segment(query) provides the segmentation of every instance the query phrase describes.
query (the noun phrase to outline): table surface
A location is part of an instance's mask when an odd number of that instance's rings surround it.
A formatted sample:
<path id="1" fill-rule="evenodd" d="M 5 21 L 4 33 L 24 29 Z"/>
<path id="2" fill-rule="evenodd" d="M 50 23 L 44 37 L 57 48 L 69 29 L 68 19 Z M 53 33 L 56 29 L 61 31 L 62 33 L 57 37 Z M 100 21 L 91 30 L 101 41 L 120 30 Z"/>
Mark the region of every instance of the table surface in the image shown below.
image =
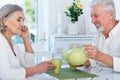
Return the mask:
<path id="1" fill-rule="evenodd" d="M 119 80 L 120 80 L 120 73 L 114 72 L 111 68 L 105 67 L 88 67 L 90 68 L 82 67 L 78 67 L 78 69 L 91 73 L 98 75 L 100 77 L 88 78 L 81 78 L 76 80 Z M 43 74 L 37 74 L 31 77 L 24 79 L 27 80 L 60 80 L 56 78 L 45 73 L 41 73 Z M 62 65 L 63 68 L 68 67 L 70 66 L 67 65 Z M 76 79 L 63 79 L 66 80 L 74 80 Z"/>
<path id="2" fill-rule="evenodd" d="M 80 80 L 120 80 L 120 73 L 118 72 L 114 72 L 113 69 L 106 67 L 102 67 L 96 66 L 98 67 L 88 67 L 90 68 L 84 67 L 78 67 L 76 68 L 90 73 L 98 75 L 100 77 L 88 78 L 81 78 L 76 80 Z M 49 75 L 45 73 L 41 73 L 43 74 L 36 74 L 31 77 L 24 79 L 21 80 L 60 80 L 55 77 Z M 48 54 L 44 55 L 37 54 L 36 61 L 35 59 L 36 64 L 40 62 L 45 60 L 49 60 L 51 57 L 51 55 L 48 56 Z M 66 68 L 70 66 L 68 65 L 64 62 L 63 61 L 62 68 Z M 63 79 L 66 80 L 74 80 L 76 79 Z"/>

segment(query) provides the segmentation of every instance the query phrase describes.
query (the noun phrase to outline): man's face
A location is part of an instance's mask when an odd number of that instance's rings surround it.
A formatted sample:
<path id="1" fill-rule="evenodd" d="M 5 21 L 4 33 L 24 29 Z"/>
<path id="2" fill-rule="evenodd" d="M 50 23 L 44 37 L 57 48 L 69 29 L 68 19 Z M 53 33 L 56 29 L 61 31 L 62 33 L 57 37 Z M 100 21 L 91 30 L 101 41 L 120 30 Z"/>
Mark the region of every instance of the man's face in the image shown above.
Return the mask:
<path id="1" fill-rule="evenodd" d="M 91 11 L 91 14 L 92 22 L 96 27 L 98 30 L 101 26 L 102 27 L 105 29 L 109 24 L 110 16 L 110 12 L 106 12 L 104 11 L 102 6 L 100 5 L 96 5 L 98 6 L 93 7 Z"/>

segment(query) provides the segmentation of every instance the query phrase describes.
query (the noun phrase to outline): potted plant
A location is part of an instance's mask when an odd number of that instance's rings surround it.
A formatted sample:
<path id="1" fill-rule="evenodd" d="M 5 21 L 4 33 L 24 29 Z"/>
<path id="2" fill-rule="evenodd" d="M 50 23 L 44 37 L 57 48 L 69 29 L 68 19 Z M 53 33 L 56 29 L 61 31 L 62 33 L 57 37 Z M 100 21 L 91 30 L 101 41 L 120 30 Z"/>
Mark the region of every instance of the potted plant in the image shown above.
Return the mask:
<path id="1" fill-rule="evenodd" d="M 68 18 L 69 17 L 72 23 L 70 24 L 69 25 L 68 30 L 68 34 L 76 34 L 79 33 L 75 30 L 79 30 L 77 28 L 78 27 L 76 23 L 75 25 L 75 23 L 78 22 L 79 16 L 83 14 L 83 6 L 81 2 L 79 1 L 81 0 L 73 0 L 75 1 L 71 4 L 73 5 L 66 5 L 67 12 L 66 10 L 65 13 Z M 70 27 L 71 27 L 74 26 L 74 28 L 74 29 L 70 29 Z M 75 29 L 75 26 L 77 26 L 76 28 Z M 72 30 L 72 31 L 71 32 L 71 30 Z"/>
<path id="2" fill-rule="evenodd" d="M 73 23 L 77 21 L 78 21 L 78 17 L 82 14 L 83 14 L 83 6 L 81 2 L 79 1 L 81 0 L 74 0 L 73 4 L 71 5 L 67 5 L 66 7 L 68 11 L 65 11 L 66 15 L 67 16 L 71 18 L 71 22 L 73 22 Z"/>

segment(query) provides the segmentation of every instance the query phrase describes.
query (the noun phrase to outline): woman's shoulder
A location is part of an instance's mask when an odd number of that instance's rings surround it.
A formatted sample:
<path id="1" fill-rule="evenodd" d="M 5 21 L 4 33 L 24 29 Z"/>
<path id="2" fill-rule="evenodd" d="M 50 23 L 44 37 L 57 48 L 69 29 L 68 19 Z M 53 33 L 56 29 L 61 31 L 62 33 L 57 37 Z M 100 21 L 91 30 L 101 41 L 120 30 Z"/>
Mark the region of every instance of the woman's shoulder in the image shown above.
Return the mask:
<path id="1" fill-rule="evenodd" d="M 0 33 L 0 40 L 4 40 L 4 37 L 2 33 Z"/>
<path id="2" fill-rule="evenodd" d="M 6 40 L 2 33 L 0 33 L 0 43 L 2 44 L 3 42 L 3 45 L 6 41 Z"/>

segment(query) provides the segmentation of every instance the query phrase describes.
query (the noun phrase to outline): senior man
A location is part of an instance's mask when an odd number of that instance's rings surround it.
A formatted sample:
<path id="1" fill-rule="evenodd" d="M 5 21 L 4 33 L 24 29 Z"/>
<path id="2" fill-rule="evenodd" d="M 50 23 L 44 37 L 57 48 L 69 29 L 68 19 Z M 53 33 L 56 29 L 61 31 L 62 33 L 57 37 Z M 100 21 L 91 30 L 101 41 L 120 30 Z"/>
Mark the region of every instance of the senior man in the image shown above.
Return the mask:
<path id="1" fill-rule="evenodd" d="M 112 68 L 115 71 L 120 72 L 120 34 L 119 36 L 120 32 L 120 24 L 119 20 L 116 20 L 115 15 L 116 17 L 115 12 L 114 1 L 112 0 L 93 0 L 91 6 L 91 14 L 92 22 L 96 27 L 98 30 L 97 42 L 96 46 L 90 45 L 84 45 L 85 48 L 89 58 L 90 58 L 89 61 L 88 61 L 83 65 L 90 66 L 96 66 L 96 65 L 100 66 L 104 66 Z"/>

